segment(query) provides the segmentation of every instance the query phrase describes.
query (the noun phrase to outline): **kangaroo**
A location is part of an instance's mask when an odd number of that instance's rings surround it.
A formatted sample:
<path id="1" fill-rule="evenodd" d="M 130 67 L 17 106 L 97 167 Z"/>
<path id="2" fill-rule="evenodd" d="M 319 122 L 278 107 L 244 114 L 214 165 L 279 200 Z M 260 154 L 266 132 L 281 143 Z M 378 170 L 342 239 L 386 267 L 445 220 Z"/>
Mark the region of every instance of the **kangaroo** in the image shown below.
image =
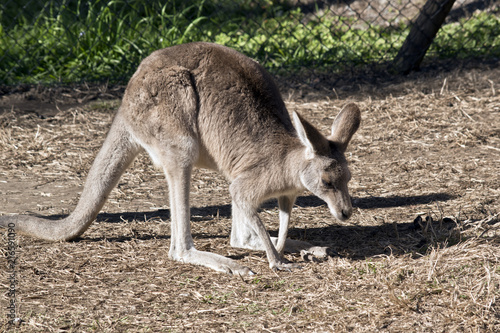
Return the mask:
<path id="1" fill-rule="evenodd" d="M 190 225 L 189 187 L 193 167 L 213 169 L 223 174 L 229 181 L 232 200 L 232 228 L 230 238 L 231 247 L 265 250 L 270 268 L 278 270 L 289 270 L 298 266 L 283 259 L 282 253 L 287 249 L 311 251 L 314 255 L 325 250 L 308 243 L 287 239 L 287 230 L 293 205 L 297 196 L 306 189 L 325 201 L 334 217 L 343 222 L 352 215 L 352 207 L 347 185 L 351 177 L 344 153 L 361 120 L 360 109 L 354 104 L 349 104 L 335 117 L 330 135 L 325 137 L 299 114 L 293 111 L 294 126 L 276 85 L 270 75 L 255 61 L 229 48 L 214 44 L 198 42 L 165 48 L 154 52 L 143 60 L 130 80 L 106 138 L 90 169 L 80 199 L 73 212 L 67 217 L 56 221 L 30 216 L 0 216 L 0 226 L 14 229 L 29 236 L 54 241 L 75 239 L 83 233 L 94 220 L 124 171 L 141 151 L 146 151 L 156 166 L 163 169 L 168 183 L 171 214 L 171 239 L 169 257 L 176 261 L 205 266 L 221 272 L 244 275 L 255 274 L 251 269 L 223 256 L 197 250 L 194 245 Z M 259 204 L 271 198 L 278 198 L 280 224 L 278 237 L 271 239 L 258 215 Z"/>

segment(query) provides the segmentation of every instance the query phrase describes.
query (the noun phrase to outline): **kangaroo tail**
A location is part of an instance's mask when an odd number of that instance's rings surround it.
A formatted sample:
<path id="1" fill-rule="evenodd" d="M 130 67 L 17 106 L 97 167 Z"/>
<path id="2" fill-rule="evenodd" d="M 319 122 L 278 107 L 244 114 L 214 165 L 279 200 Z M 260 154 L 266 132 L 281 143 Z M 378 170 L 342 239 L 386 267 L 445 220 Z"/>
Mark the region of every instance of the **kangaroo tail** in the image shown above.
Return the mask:
<path id="1" fill-rule="evenodd" d="M 101 149 L 97 155 L 89 172 L 79 201 L 74 211 L 66 218 L 59 220 L 50 220 L 26 215 L 8 216 L 0 216 L 0 227 L 13 229 L 23 234 L 47 240 L 71 240 L 82 234 L 94 220 L 107 199 L 110 192 L 116 185 L 120 177 L 138 154 L 142 150 L 132 137 L 130 132 L 126 129 L 126 125 L 118 112 L 109 131 Z"/>

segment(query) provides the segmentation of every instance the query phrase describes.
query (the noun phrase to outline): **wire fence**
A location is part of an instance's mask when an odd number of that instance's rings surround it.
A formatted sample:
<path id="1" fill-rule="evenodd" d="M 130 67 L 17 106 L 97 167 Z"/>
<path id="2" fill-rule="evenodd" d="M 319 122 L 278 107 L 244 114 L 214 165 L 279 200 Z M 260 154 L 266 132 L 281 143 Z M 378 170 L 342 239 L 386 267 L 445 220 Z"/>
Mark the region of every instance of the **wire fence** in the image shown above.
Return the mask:
<path id="1" fill-rule="evenodd" d="M 383 64 L 393 60 L 402 46 L 414 21 L 424 6 L 426 0 L 283 0 L 279 1 L 247 0 L 170 0 L 166 1 L 146 0 L 50 0 L 42 2 L 37 0 L 4 0 L 0 5 L 0 84 L 9 85 L 23 83 L 62 83 L 87 81 L 100 82 L 104 81 L 123 82 L 129 78 L 141 60 L 154 50 L 172 45 L 200 40 L 214 42 L 231 47 L 256 59 L 272 71 L 300 71 L 307 69 L 334 71 L 369 64 Z M 456 0 L 427 54 L 428 57 L 500 57 L 499 0 Z M 435 0 L 437 4 L 451 0 Z"/>

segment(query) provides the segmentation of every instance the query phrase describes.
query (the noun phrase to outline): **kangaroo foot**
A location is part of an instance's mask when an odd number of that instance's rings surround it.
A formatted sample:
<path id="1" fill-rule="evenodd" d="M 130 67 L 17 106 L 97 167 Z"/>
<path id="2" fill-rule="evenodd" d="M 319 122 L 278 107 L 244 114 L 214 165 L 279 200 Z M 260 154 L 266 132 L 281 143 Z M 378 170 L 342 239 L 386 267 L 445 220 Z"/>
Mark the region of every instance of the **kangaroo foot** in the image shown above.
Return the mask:
<path id="1" fill-rule="evenodd" d="M 326 260 L 330 257 L 340 256 L 338 253 L 330 248 L 326 247 L 313 246 L 307 249 L 303 249 L 299 252 L 301 256 L 304 261 L 313 261 L 317 262 Z"/>

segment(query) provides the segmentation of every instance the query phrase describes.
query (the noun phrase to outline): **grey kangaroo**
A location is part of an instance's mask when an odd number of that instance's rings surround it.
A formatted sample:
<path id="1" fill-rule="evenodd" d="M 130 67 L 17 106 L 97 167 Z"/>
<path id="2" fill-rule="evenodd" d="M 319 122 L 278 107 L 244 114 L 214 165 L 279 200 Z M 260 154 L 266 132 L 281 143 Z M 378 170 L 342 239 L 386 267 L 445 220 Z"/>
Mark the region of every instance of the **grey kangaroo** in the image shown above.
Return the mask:
<path id="1" fill-rule="evenodd" d="M 94 220 L 122 174 L 140 152 L 145 150 L 156 166 L 162 168 L 168 181 L 171 216 L 171 241 L 169 257 L 181 262 L 205 266 L 221 272 L 244 275 L 253 274 L 252 270 L 226 257 L 195 249 L 190 226 L 189 186 L 193 167 L 217 170 L 227 178 L 232 199 L 232 227 L 229 244 L 239 248 L 265 250 L 270 268 L 288 270 L 297 266 L 283 258 L 283 251 L 305 250 L 320 255 L 326 248 L 314 247 L 306 242 L 294 241 L 286 238 L 291 211 L 296 198 L 303 190 L 308 190 L 325 201 L 334 217 L 343 222 L 352 215 L 352 207 L 347 185 L 351 177 L 344 153 L 361 120 L 360 109 L 354 104 L 347 104 L 334 120 L 330 135 L 326 137 L 297 113 L 293 112 L 293 124 L 273 79 L 257 62 L 229 48 L 214 44 L 198 42 L 171 47 L 156 51 L 144 59 L 129 82 L 108 134 L 90 170 L 80 199 L 73 212 L 67 217 L 57 221 L 22 215 L 0 216 L 0 227 L 11 227 L 24 234 L 47 240 L 71 240 L 81 235 Z M 270 198 L 278 198 L 280 226 L 277 239 L 270 237 L 258 215 L 259 205 Z"/>

